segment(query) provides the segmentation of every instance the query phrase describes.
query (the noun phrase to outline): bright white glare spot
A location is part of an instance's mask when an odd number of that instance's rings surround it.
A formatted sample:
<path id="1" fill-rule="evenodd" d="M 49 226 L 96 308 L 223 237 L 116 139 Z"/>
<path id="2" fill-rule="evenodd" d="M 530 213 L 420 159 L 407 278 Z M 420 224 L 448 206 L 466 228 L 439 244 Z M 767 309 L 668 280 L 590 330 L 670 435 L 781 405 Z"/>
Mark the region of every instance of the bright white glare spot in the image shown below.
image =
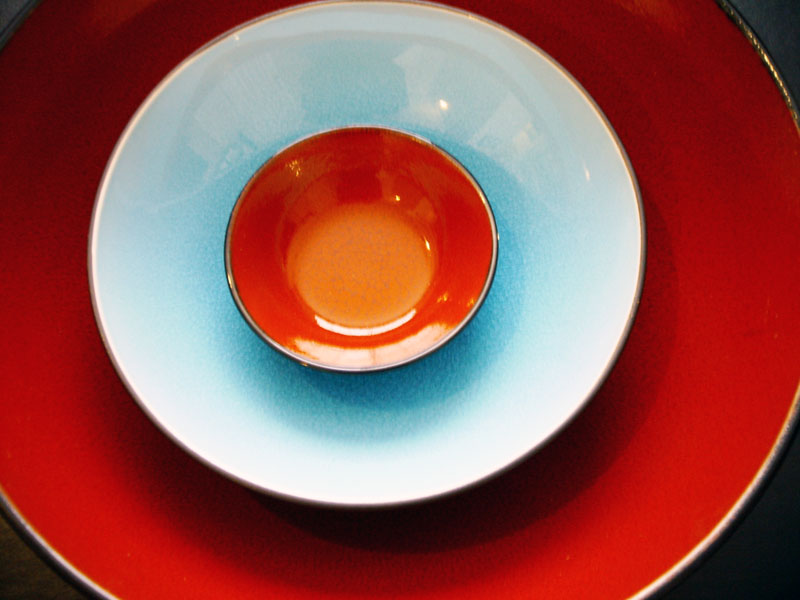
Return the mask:
<path id="1" fill-rule="evenodd" d="M 315 360 L 341 366 L 363 367 L 367 365 L 388 364 L 393 362 L 405 360 L 425 349 L 431 348 L 440 341 L 449 328 L 443 324 L 435 323 L 425 327 L 417 333 L 398 342 L 376 347 L 356 348 L 349 348 L 334 346 L 300 338 L 294 340 L 295 346 L 300 353 Z"/>
<path id="2" fill-rule="evenodd" d="M 449 104 L 446 100 L 442 99 L 440 99 L 438 103 L 440 108 L 443 110 L 447 110 L 449 108 Z"/>
<path id="3" fill-rule="evenodd" d="M 328 321 L 317 315 L 314 317 L 318 325 L 324 329 L 332 332 L 350 336 L 371 336 L 376 335 L 390 331 L 406 323 L 412 319 L 416 313 L 416 309 L 412 309 L 409 313 L 391 322 L 381 326 L 374 327 L 358 328 L 342 326 Z"/>

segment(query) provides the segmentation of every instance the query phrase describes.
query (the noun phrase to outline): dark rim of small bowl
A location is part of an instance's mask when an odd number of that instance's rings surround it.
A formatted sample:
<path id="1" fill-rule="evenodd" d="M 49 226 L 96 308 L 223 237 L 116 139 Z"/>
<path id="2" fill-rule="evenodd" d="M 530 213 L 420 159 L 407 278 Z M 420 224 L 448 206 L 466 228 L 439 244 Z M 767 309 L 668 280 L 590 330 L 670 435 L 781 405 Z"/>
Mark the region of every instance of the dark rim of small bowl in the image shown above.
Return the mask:
<path id="1" fill-rule="evenodd" d="M 396 368 L 409 364 L 429 355 L 444 346 L 466 327 L 482 306 L 490 290 L 496 270 L 499 250 L 499 236 L 495 218 L 489 200 L 477 180 L 465 166 L 451 154 L 430 140 L 417 134 L 399 128 L 367 124 L 358 124 L 325 129 L 301 137 L 278 150 L 259 166 L 240 192 L 232 211 L 227 225 L 224 247 L 225 266 L 228 286 L 237 308 L 253 331 L 271 347 L 283 355 L 303 365 L 321 370 L 342 373 L 374 373 Z M 343 366 L 316 360 L 288 348 L 274 339 L 255 322 L 243 302 L 238 291 L 231 263 L 231 234 L 235 219 L 244 197 L 244 192 L 260 171 L 266 165 L 282 152 L 306 140 L 334 132 L 359 130 L 388 131 L 409 138 L 440 154 L 466 178 L 477 193 L 485 210 L 491 232 L 492 246 L 490 263 L 480 295 L 470 310 L 456 326 L 447 332 L 444 336 L 428 347 L 395 361 L 375 365 L 353 366 Z"/>

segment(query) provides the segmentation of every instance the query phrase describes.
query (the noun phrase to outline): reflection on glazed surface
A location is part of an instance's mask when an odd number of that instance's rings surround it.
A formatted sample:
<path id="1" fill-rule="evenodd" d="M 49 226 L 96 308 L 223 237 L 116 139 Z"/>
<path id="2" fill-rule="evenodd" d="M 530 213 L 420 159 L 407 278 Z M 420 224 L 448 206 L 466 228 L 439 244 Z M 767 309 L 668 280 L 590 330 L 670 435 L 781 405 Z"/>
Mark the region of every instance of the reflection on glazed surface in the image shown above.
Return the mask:
<path id="1" fill-rule="evenodd" d="M 231 215 L 226 244 L 226 266 L 235 302 L 256 332 L 272 345 L 304 363 L 331 369 L 364 369 L 394 366 L 428 353 L 466 324 L 487 292 L 494 271 L 497 241 L 493 215 L 479 187 L 461 166 L 430 143 L 398 131 L 382 128 L 351 127 L 317 134 L 289 146 L 265 163 L 245 187 Z"/>
<path id="2" fill-rule="evenodd" d="M 452 328 L 447 325 L 436 323 L 427 326 L 410 336 L 397 342 L 374 347 L 350 348 L 325 344 L 313 340 L 295 339 L 294 344 L 298 351 L 321 363 L 333 364 L 348 367 L 358 367 L 363 365 L 394 364 L 402 361 L 410 355 L 416 354 L 420 348 L 426 348 L 435 345 Z"/>

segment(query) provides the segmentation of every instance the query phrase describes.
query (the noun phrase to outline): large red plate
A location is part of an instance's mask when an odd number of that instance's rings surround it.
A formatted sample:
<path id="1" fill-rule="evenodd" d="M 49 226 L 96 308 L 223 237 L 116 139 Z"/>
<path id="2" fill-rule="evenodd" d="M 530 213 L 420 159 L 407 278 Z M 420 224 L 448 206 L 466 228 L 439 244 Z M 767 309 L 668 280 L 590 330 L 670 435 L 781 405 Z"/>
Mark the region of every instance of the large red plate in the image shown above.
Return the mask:
<path id="1" fill-rule="evenodd" d="M 155 84 L 186 55 L 220 32 L 283 3 L 137 0 L 79 4 L 52 0 L 39 7 L 0 55 L 0 100 L 0 187 L 3 203 L 0 242 L 5 287 L 0 314 L 0 490 L 13 514 L 93 585 L 125 598 L 377 598 L 622 598 L 655 589 L 718 534 L 758 480 L 797 413 L 797 387 L 800 374 L 800 254 L 796 251 L 800 226 L 800 138 L 777 88 L 740 32 L 712 2 L 552 1 L 465 2 L 458 4 L 511 27 L 549 52 L 579 79 L 613 123 L 639 177 L 647 221 L 647 271 L 639 312 L 627 345 L 606 384 L 579 418 L 549 446 L 510 472 L 482 487 L 432 504 L 377 512 L 339 512 L 295 505 L 257 495 L 207 470 L 166 439 L 137 407 L 116 376 L 94 326 L 86 274 L 87 233 L 94 196 L 105 162 L 129 117 Z"/>

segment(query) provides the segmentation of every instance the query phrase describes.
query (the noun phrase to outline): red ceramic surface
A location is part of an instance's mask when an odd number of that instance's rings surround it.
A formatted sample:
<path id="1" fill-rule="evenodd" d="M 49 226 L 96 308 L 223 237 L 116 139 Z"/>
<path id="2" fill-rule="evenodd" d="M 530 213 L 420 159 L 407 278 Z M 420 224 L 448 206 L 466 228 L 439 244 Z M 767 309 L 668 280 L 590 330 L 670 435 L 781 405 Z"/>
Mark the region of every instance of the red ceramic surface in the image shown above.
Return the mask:
<path id="1" fill-rule="evenodd" d="M 251 179 L 236 202 L 229 225 L 226 252 L 229 280 L 236 302 L 251 325 L 266 341 L 295 359 L 328 369 L 362 371 L 401 365 L 430 352 L 451 338 L 477 310 L 492 280 L 497 252 L 497 236 L 491 211 L 480 188 L 464 168 L 434 145 L 402 132 L 387 129 L 355 127 L 321 133 L 292 144 L 267 161 Z"/>
<path id="2" fill-rule="evenodd" d="M 483 486 L 435 503 L 379 512 L 336 511 L 305 507 L 259 496 L 201 466 L 163 436 L 126 393 L 106 355 L 93 320 L 86 273 L 87 232 L 96 188 L 113 145 L 135 108 L 172 67 L 207 40 L 242 21 L 277 7 L 279 3 L 146 0 L 88 3 L 45 0 L 0 54 L 0 182 L 3 206 L 0 235 L 4 288 L 0 321 L 5 341 L 0 350 L 0 489 L 10 506 L 53 550 L 108 593 L 127 598 L 567 598 L 624 598 L 649 589 L 711 538 L 749 490 L 796 411 L 800 350 L 798 234 L 800 230 L 800 136 L 774 83 L 745 38 L 713 2 L 635 2 L 624 0 L 465 2 L 459 5 L 501 22 L 543 47 L 577 77 L 609 118 L 629 154 L 640 183 L 647 222 L 647 270 L 638 316 L 616 367 L 587 409 L 552 443 L 513 470 Z"/>

